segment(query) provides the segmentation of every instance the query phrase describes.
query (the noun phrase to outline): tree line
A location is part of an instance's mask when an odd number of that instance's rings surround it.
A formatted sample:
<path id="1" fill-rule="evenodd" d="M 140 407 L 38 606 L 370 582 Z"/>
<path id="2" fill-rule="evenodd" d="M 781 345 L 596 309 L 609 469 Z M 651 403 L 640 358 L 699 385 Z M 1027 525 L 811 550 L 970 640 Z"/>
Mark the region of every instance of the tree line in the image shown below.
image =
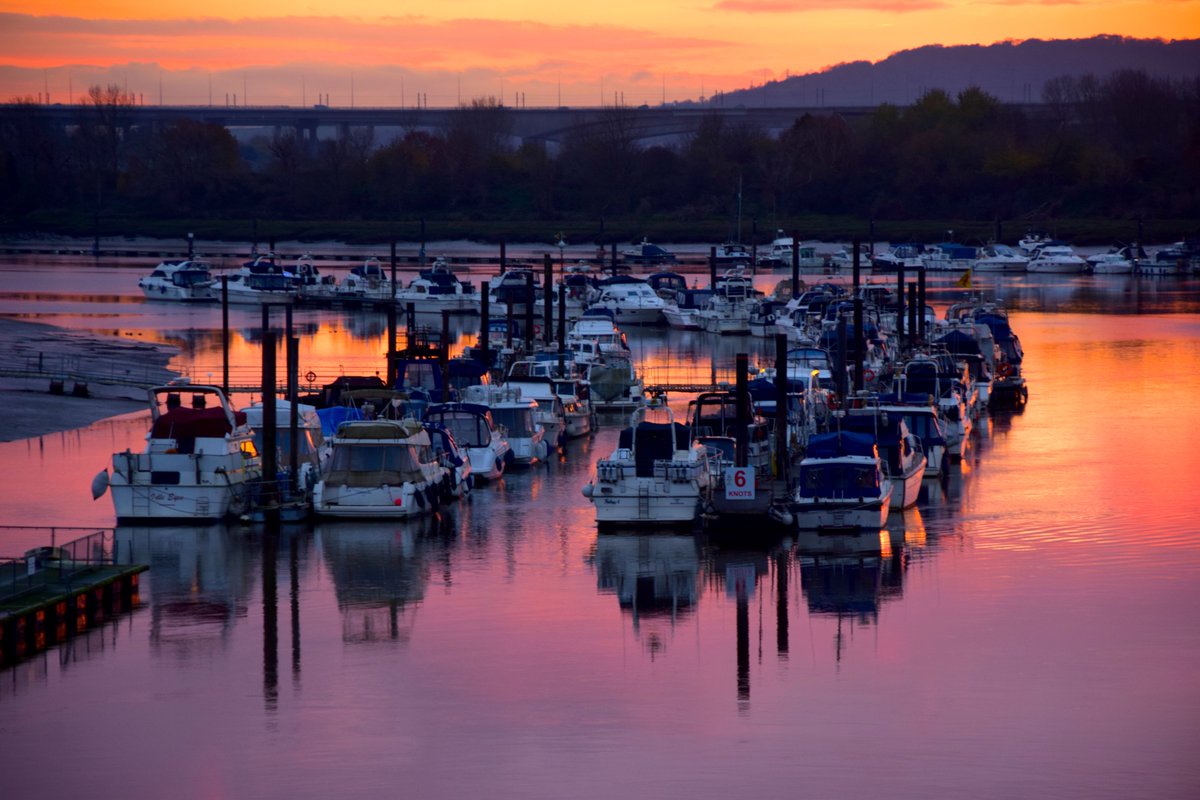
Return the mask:
<path id="1" fill-rule="evenodd" d="M 185 120 L 160 129 L 133 126 L 125 113 L 134 102 L 119 86 L 91 86 L 76 123 L 64 130 L 21 116 L 0 128 L 0 212 L 10 230 L 34 213 L 80 219 L 103 216 L 156 219 L 409 220 L 420 218 L 488 221 L 634 219 L 638 221 L 753 218 L 773 225 L 797 216 L 824 215 L 881 220 L 973 219 L 986 221 L 1062 217 L 1200 219 L 1200 78 L 1178 82 L 1128 70 L 1105 77 L 1062 77 L 1047 82 L 1040 111 L 1022 111 L 974 87 L 954 95 L 932 89 L 910 106 L 881 105 L 871 116 L 851 123 L 841 117 L 804 114 L 778 136 L 715 114 L 702 120 L 696 133 L 672 144 L 651 144 L 642 138 L 636 109 L 610 107 L 593 126 L 581 127 L 558 146 L 517 142 L 511 135 L 510 111 L 491 98 L 471 101 L 444 130 L 406 130 L 389 142 L 377 142 L 370 128 L 344 128 L 333 138 L 314 140 L 289 129 L 241 143 L 223 126 Z"/>

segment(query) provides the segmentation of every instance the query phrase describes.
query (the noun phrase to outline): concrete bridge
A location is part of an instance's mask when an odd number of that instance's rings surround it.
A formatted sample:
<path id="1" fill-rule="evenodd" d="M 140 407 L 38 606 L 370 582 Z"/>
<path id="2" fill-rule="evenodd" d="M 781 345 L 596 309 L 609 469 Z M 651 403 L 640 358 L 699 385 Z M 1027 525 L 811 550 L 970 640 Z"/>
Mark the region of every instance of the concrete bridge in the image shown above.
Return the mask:
<path id="1" fill-rule="evenodd" d="M 572 133 L 620 126 L 622 135 L 642 142 L 658 139 L 670 139 L 696 132 L 702 120 L 715 115 L 732 124 L 746 123 L 768 132 L 782 131 L 806 114 L 862 119 L 876 111 L 876 106 L 820 107 L 785 107 L 688 108 L 623 106 L 580 108 L 506 108 L 511 135 L 523 141 L 561 142 Z M 221 125 L 231 129 L 264 128 L 279 131 L 291 128 L 307 138 L 315 138 L 322 129 L 335 131 L 361 127 L 438 130 L 450 127 L 464 110 L 456 108 L 397 108 L 154 106 L 118 107 L 111 112 L 114 124 L 125 127 L 165 126 L 185 119 Z M 0 105 L 0 124 L 21 120 L 40 120 L 62 127 L 74 126 L 96 112 L 95 107 L 83 105 L 5 105 Z"/>

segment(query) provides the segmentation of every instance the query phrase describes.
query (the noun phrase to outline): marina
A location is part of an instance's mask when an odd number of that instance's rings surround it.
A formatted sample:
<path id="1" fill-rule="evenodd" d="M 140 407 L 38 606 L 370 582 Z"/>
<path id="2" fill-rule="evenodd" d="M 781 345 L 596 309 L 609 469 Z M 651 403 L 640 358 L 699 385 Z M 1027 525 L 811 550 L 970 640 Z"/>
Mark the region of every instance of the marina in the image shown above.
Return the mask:
<path id="1" fill-rule="evenodd" d="M 914 765 L 937 768 L 946 793 L 990 797 L 1039 794 L 1068 797 L 1181 796 L 1199 780 L 1186 742 L 1198 734 L 1200 641 L 1183 609 L 1200 599 L 1200 517 L 1186 500 L 1200 468 L 1194 393 L 1200 390 L 1200 295 L 1195 275 L 977 273 L 966 288 L 958 272 L 917 276 L 863 269 L 861 285 L 907 300 L 888 325 L 919 333 L 918 307 L 985 325 L 1006 358 L 983 409 L 972 381 L 931 357 L 926 371 L 902 369 L 901 347 L 872 342 L 855 367 L 855 333 L 874 329 L 848 306 L 835 313 L 823 346 L 796 328 L 795 339 L 650 326 L 622 326 L 624 357 L 637 380 L 661 393 L 666 427 L 626 441 L 622 430 L 654 409 L 616 405 L 584 436 L 559 436 L 528 465 L 466 453 L 474 486 L 410 519 L 314 519 L 270 529 L 254 519 L 151 526 L 125 519 L 111 533 L 122 564 L 145 564 L 138 607 L 60 646 L 31 654 L 0 672 L 0 705 L 22 721 L 22 736 L 0 732 L 0 743 L 13 758 L 39 760 L 36 743 L 67 727 L 65 745 L 91 741 L 89 770 L 42 776 L 36 786 L 59 794 L 117 774 L 121 747 L 163 748 L 164 762 L 137 771 L 134 795 L 168 792 L 181 775 L 201 775 L 235 794 L 255 792 L 246 774 L 271 775 L 271 795 L 321 784 L 348 796 L 378 796 L 400 781 L 419 794 L 547 795 L 551 786 L 575 786 L 574 796 L 724 794 L 747 787 L 766 797 L 799 780 L 817 796 L 853 790 L 927 797 Z M 800 478 L 801 452 L 776 446 L 776 420 L 837 393 L 809 459 L 872 460 L 881 494 L 871 522 L 800 525 L 798 502 L 721 525 L 697 493 L 693 527 L 646 531 L 636 488 L 623 514 L 604 520 L 582 488 L 658 469 L 708 493 L 733 479 L 708 459 L 771 473 L 776 462 L 757 453 L 786 453 Z M 196 384 L 221 385 L 225 345 L 220 304 L 148 302 L 136 283 L 145 265 L 0 256 L 0 314 L 180 348 L 168 367 Z M 111 499 L 91 499 L 90 481 L 115 454 L 145 448 L 150 413 L 137 411 L 88 426 L 0 444 L 7 462 L 21 465 L 3 504 L 14 525 L 58 524 L 114 528 Z M 311 306 L 290 315 L 299 355 L 292 372 L 306 396 L 346 376 L 391 377 L 388 354 L 408 347 L 419 326 L 452 359 L 480 346 L 480 316 L 424 314 L 413 329 L 372 308 Z M 241 410 L 263 400 L 263 313 L 257 306 L 229 307 L 229 402 Z M 945 455 L 903 494 L 901 466 L 935 443 L 927 399 L 951 379 L 963 392 L 945 402 Z M 730 401 L 695 450 L 687 405 L 703 391 L 753 396 L 762 418 Z M 490 393 L 453 399 L 410 375 L 404 403 L 423 387 L 431 404 L 471 405 L 477 435 Z M 98 738 L 99 723 L 76 722 L 78 709 L 95 719 L 119 712 L 130 725 L 121 745 Z M 557 361 L 558 312 L 539 303 L 543 340 L 551 381 Z M 3 556 L 46 545 L 32 528 L 0 533 Z M 801 273 L 806 288 L 828 282 L 853 294 L 849 269 Z M 441 423 L 467 452 L 491 445 L 490 435 L 472 440 L 448 417 Z M 1102 401 L 1117 383 L 1143 400 L 1117 408 Z M 480 287 L 496 268 L 483 263 L 456 274 Z M 669 456 L 642 455 L 642 444 L 665 431 Z M 862 423 L 839 434 L 838 413 L 852 414 L 860 390 Z M 286 347 L 268 384 L 287 393 Z M 232 755 L 217 765 L 204 755 L 215 736 Z M 751 282 L 765 296 L 782 275 L 764 271 Z M 855 753 L 872 741 L 881 744 L 866 771 Z M 421 456 L 422 480 L 451 477 Z M 682 273 L 703 286 L 709 277 L 703 263 Z M 271 767 L 281 747 L 306 758 Z M 402 437 L 428 449 L 434 442 L 414 428 Z M 778 376 L 808 388 L 774 394 Z M 834 301 L 799 315 L 818 324 Z M 914 392 L 927 398 L 920 412 L 903 413 Z M 393 763 L 360 781 L 362 764 Z M 186 730 L 168 723 L 184 714 L 196 722 Z M 1181 462 L 1163 470 L 1166 451 Z"/>

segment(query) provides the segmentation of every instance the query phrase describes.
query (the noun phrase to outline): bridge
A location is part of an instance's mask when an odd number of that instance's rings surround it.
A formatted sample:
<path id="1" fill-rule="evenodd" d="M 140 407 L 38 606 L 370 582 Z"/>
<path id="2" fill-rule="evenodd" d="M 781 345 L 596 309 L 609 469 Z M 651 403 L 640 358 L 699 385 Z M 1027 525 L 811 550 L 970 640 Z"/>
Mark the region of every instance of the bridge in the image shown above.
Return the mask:
<path id="1" fill-rule="evenodd" d="M 511 135 L 523 141 L 562 142 L 570 133 L 608 129 L 619 124 L 622 134 L 640 141 L 671 138 L 695 133 L 703 119 L 718 116 L 730 124 L 748 124 L 769 132 L 783 131 L 806 114 L 861 119 L 875 113 L 876 106 L 812 107 L 619 107 L 577 108 L 505 108 Z M 397 108 L 170 106 L 120 106 L 103 110 L 106 117 L 119 127 L 163 127 L 185 119 L 214 124 L 233 129 L 266 128 L 276 131 L 291 129 L 306 137 L 315 138 L 319 129 L 346 130 L 353 128 L 446 129 L 462 118 L 463 108 Z M 65 128 L 96 117 L 97 107 L 86 105 L 35 105 L 1 104 L 0 124 L 22 121 L 39 121 Z"/>

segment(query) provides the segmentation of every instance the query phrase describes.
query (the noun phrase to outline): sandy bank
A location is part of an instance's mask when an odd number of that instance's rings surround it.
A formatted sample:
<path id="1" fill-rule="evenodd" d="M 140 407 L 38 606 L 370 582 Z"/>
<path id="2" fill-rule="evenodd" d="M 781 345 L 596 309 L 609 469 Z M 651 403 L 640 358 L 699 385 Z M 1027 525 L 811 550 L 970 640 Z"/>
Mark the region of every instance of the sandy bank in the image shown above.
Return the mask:
<path id="1" fill-rule="evenodd" d="M 124 382 L 164 383 L 177 375 L 166 368 L 176 349 L 170 346 L 125 340 L 0 317 L 0 441 L 13 441 L 86 426 L 98 420 L 147 408 L 145 390 Z M 63 380 L 64 395 L 50 394 L 51 379 Z M 85 383 L 89 397 L 71 396 L 76 383 Z"/>

